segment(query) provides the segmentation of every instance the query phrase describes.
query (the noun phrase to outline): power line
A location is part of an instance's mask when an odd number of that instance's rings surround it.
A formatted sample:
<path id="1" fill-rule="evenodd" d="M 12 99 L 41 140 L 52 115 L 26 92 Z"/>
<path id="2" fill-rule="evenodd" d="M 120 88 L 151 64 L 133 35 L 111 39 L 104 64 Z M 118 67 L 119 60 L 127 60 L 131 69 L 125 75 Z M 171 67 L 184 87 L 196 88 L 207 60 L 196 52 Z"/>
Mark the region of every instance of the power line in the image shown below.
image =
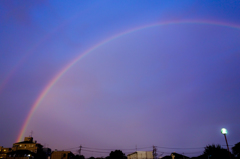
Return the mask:
<path id="1" fill-rule="evenodd" d="M 73 148 L 62 149 L 65 150 L 76 149 L 80 147 L 75 147 Z"/>
<path id="2" fill-rule="evenodd" d="M 109 153 L 109 151 L 119 150 L 124 151 L 126 153 L 130 153 L 134 151 L 135 150 L 136 150 L 135 148 L 123 149 L 114 149 L 100 148 L 96 148 L 81 146 L 81 150 L 84 151 L 90 152 L 103 153 Z M 190 149 L 188 150 L 193 149 L 203 149 L 206 147 L 202 147 L 186 148 L 172 147 L 156 146 L 157 148 L 162 149 L 179 149 L 183 150 L 186 149 L 184 150 Z M 141 147 L 137 149 L 139 150 L 143 150 L 143 148 L 146 152 L 146 149 L 150 149 L 147 151 L 151 151 L 152 147 L 153 146 L 148 146 L 150 147 Z M 79 149 L 79 145 L 78 147 L 68 148 L 63 150 L 68 150 Z M 164 152 L 157 150 L 158 152 L 165 153 L 171 153 L 169 152 Z M 104 151 L 104 150 L 108 150 L 108 151 Z M 99 150 L 101 151 L 98 151 Z"/>
<path id="3" fill-rule="evenodd" d="M 190 148 L 179 148 L 167 147 L 157 146 L 158 148 L 169 149 L 202 149 L 206 147 L 202 147 Z"/>
<path id="4" fill-rule="evenodd" d="M 197 151 L 199 152 L 187 152 L 185 153 L 184 151 L 184 154 L 192 154 L 203 153 L 202 151 Z"/>
<path id="5" fill-rule="evenodd" d="M 182 153 L 192 155 L 197 154 L 201 154 L 204 152 L 202 151 L 197 151 L 191 152 L 191 150 L 202 149 L 206 148 L 204 147 L 195 147 L 189 148 L 173 147 L 155 146 L 159 150 L 156 150 L 156 155 L 157 153 L 161 154 L 156 156 L 158 156 L 169 155 L 174 152 L 170 150 L 176 149 L 178 151 L 186 151 L 184 152 L 176 152 L 180 154 Z M 118 150 L 120 150 L 127 155 L 128 154 L 136 151 L 136 149 L 135 148 L 121 149 L 115 149 L 103 148 L 99 148 L 89 147 L 81 146 L 81 150 L 82 152 L 87 153 L 95 153 L 100 154 L 107 155 L 111 153 L 111 151 Z M 147 151 L 152 151 L 152 146 L 148 146 L 150 147 L 142 147 L 138 148 L 138 150 Z M 80 149 L 79 145 L 78 147 L 74 147 L 66 149 L 63 150 L 78 150 L 76 151 L 79 155 L 79 147 Z M 172 152 L 160 151 L 162 150 L 166 149 L 164 150 L 170 149 L 168 150 Z"/>
<path id="6" fill-rule="evenodd" d="M 103 153 L 110 153 L 110 149 L 109 151 L 99 151 L 86 149 L 82 148 L 82 151 L 92 152 Z M 132 153 L 134 151 L 122 151 L 125 153 Z"/>
<path id="7" fill-rule="evenodd" d="M 86 150 L 82 149 L 82 151 L 92 152 L 101 153 L 109 153 L 109 151 L 98 151 Z"/>
<path id="8" fill-rule="evenodd" d="M 90 149 L 101 150 L 117 150 L 115 149 L 106 149 L 94 148 L 86 147 L 82 146 L 82 148 Z M 122 150 L 137 150 L 134 148 L 130 149 L 119 149 Z M 151 147 L 144 147 L 140 148 L 137 149 L 140 149 L 153 148 Z"/>

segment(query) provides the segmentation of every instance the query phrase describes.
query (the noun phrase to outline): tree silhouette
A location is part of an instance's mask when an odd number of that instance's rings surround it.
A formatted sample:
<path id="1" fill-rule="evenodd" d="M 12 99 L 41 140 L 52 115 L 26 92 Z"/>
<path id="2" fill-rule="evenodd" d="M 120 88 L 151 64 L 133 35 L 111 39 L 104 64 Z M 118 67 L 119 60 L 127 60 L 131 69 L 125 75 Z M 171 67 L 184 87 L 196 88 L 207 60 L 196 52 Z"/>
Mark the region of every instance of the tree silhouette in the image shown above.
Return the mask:
<path id="1" fill-rule="evenodd" d="M 232 147 L 232 151 L 234 155 L 237 159 L 240 159 L 240 142 L 239 142 L 236 144 L 234 145 L 236 146 Z"/>
<path id="2" fill-rule="evenodd" d="M 127 158 L 124 153 L 120 150 L 114 150 L 116 151 L 111 151 L 110 155 L 107 157 L 105 158 L 110 159 L 127 159 Z"/>
<path id="3" fill-rule="evenodd" d="M 86 158 L 82 155 L 77 155 L 73 158 L 76 159 L 84 159 Z"/>
<path id="4" fill-rule="evenodd" d="M 215 145 L 214 144 L 206 146 L 204 151 L 203 155 L 208 157 L 210 159 L 228 159 L 229 157 L 229 152 L 227 151 L 228 150 L 223 148 L 219 145 Z"/>

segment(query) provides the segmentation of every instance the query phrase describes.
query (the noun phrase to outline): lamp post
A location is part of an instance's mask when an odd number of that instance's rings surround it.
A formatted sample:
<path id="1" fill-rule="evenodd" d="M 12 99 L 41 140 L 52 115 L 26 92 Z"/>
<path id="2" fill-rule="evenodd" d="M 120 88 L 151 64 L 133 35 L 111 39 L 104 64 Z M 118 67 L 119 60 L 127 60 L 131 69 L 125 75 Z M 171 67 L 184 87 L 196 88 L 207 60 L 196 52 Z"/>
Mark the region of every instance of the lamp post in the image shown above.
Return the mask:
<path id="1" fill-rule="evenodd" d="M 223 128 L 222 127 L 221 132 L 223 135 L 224 135 L 227 146 L 227 149 L 229 153 L 229 158 L 231 159 L 231 154 L 230 153 L 228 144 L 226 135 L 227 133 L 227 129 Z"/>

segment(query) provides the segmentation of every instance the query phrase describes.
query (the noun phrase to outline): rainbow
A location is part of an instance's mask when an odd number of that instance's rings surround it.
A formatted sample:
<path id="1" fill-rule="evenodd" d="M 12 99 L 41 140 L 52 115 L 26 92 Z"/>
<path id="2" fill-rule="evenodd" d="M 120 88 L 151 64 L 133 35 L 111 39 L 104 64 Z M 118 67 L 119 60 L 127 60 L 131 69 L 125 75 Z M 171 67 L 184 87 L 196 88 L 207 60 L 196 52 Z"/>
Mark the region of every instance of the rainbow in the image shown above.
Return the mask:
<path id="1" fill-rule="evenodd" d="M 16 142 L 18 142 L 22 140 L 25 134 L 25 131 L 34 113 L 37 109 L 40 104 L 49 91 L 60 78 L 75 64 L 81 59 L 85 56 L 103 45 L 104 45 L 115 39 L 119 38 L 123 36 L 140 30 L 152 27 L 162 26 L 165 25 L 184 24 L 201 24 L 214 25 L 219 26 L 232 28 L 236 29 L 240 29 L 240 25 L 238 25 L 230 23 L 214 21 L 202 20 L 180 20 L 178 21 L 168 21 L 160 23 L 156 23 L 142 26 L 138 27 L 119 33 L 104 40 L 96 44 L 78 56 L 68 64 L 60 71 L 54 76 L 41 92 L 32 106 L 30 111 L 27 116 L 22 127 L 18 136 Z"/>

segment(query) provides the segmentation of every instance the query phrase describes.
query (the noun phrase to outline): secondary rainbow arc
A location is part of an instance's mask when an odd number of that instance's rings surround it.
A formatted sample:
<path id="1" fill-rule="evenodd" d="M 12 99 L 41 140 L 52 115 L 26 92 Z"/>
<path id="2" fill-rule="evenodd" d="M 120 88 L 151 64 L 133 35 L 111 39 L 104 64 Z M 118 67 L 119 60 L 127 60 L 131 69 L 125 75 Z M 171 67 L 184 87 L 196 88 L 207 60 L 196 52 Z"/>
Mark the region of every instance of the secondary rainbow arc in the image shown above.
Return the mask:
<path id="1" fill-rule="evenodd" d="M 25 131 L 34 113 L 42 101 L 49 91 L 60 78 L 75 64 L 81 59 L 85 56 L 98 48 L 103 45 L 115 39 L 128 34 L 144 29 L 152 27 L 167 25 L 180 24 L 203 24 L 220 26 L 233 28 L 236 29 L 240 29 L 240 26 L 235 24 L 223 22 L 214 21 L 202 20 L 181 20 L 177 21 L 166 21 L 166 22 L 150 24 L 138 27 L 119 33 L 104 40 L 98 43 L 79 55 L 73 60 L 68 64 L 60 71 L 55 75 L 41 92 L 39 96 L 37 98 L 27 116 L 21 129 L 16 141 L 17 142 L 21 141 L 24 137 Z"/>

